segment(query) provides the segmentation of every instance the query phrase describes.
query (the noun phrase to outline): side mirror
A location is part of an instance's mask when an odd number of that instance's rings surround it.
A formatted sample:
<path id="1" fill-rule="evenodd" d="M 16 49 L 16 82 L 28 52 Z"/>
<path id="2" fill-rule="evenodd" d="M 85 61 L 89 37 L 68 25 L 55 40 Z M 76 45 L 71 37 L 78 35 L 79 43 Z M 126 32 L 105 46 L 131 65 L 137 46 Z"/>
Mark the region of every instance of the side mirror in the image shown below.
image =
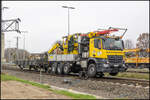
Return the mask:
<path id="1" fill-rule="evenodd" d="M 122 45 L 124 50 L 124 41 L 122 39 Z"/>

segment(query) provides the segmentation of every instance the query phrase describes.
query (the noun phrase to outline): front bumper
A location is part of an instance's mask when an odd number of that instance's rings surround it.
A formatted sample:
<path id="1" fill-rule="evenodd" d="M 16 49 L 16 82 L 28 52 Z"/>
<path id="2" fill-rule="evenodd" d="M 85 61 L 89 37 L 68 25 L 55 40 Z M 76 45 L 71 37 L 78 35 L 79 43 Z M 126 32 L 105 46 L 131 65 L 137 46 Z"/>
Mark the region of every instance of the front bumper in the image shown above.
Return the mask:
<path id="1" fill-rule="evenodd" d="M 125 65 L 125 64 L 120 63 L 122 64 L 113 64 L 111 63 L 107 64 L 103 63 L 105 64 L 99 63 L 95 65 L 97 65 L 97 72 L 104 72 L 113 73 L 124 72 L 128 69 L 127 68 Z"/>

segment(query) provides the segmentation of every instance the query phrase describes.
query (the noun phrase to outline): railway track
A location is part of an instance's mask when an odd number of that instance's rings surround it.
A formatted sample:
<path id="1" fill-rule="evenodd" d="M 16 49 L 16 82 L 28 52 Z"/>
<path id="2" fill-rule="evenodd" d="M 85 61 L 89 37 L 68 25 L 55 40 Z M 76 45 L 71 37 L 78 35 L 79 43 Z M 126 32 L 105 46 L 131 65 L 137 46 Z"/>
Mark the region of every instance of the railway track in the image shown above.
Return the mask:
<path id="1" fill-rule="evenodd" d="M 90 78 L 87 80 L 96 81 L 94 82 L 99 81 L 109 83 L 116 84 L 125 85 L 136 86 L 145 87 L 149 87 L 149 80 L 143 80 L 130 78 L 126 78 L 114 77 L 104 77 L 100 78 L 96 77 L 97 78 Z M 73 78 L 80 79 L 78 75 L 79 74 L 75 74 L 63 75 L 58 75 L 46 73 L 43 71 L 42 70 L 42 75 L 44 75 L 48 76 L 49 75 L 59 77 L 64 77 Z M 29 73 L 40 74 L 40 71 L 36 71 L 27 69 L 22 70 L 18 68 L 7 67 L 6 69 L 6 67 L 2 69 L 6 70 L 4 69 L 8 70 L 21 71 L 27 73 L 25 72 Z"/>
<path id="2" fill-rule="evenodd" d="M 149 74 L 149 72 L 139 71 L 127 71 L 125 72 L 134 73 L 138 73 Z"/>
<path id="3" fill-rule="evenodd" d="M 149 86 L 149 81 L 147 80 L 134 79 L 128 78 L 112 77 L 103 77 L 101 78 L 92 78 L 94 79 L 90 78 L 92 79 L 90 80 L 97 81 L 110 82 L 118 84 L 128 85 L 133 86 L 140 86 L 145 87 Z"/>

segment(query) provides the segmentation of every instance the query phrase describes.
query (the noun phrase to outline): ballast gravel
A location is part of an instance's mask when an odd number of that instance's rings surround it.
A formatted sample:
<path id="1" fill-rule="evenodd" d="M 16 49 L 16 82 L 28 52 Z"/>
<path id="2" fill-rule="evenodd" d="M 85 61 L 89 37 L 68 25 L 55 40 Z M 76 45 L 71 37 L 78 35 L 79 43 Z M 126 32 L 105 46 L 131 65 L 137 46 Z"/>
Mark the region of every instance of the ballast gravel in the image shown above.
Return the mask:
<path id="1" fill-rule="evenodd" d="M 42 80 L 41 80 L 43 84 L 47 84 L 55 86 L 62 88 L 65 88 L 74 90 L 87 93 L 96 95 L 104 98 L 113 99 L 120 99 L 118 98 L 125 99 L 149 99 L 149 88 L 138 87 L 125 85 L 119 84 L 114 84 L 110 82 L 106 82 L 90 80 L 82 80 L 78 78 L 73 77 L 61 76 L 46 75 L 42 75 Z M 7 73 L 10 75 L 13 75 L 19 78 L 23 78 L 22 79 L 36 82 L 40 82 L 40 73 L 33 73 L 17 70 L 15 70 L 7 69 L 5 65 L 5 69 L 2 69 L 2 72 Z"/>

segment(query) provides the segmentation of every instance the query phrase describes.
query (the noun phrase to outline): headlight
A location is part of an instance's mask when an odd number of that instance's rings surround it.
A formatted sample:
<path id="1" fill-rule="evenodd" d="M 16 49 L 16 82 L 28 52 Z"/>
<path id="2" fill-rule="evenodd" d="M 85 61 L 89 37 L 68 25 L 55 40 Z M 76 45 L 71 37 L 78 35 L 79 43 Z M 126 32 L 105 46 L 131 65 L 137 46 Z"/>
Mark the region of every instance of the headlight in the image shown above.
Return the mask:
<path id="1" fill-rule="evenodd" d="M 124 63 L 123 66 L 124 67 L 126 67 Z"/>
<path id="2" fill-rule="evenodd" d="M 106 63 L 108 64 L 109 62 L 107 59 Z"/>
<path id="3" fill-rule="evenodd" d="M 109 67 L 109 64 L 103 64 L 104 67 Z"/>

